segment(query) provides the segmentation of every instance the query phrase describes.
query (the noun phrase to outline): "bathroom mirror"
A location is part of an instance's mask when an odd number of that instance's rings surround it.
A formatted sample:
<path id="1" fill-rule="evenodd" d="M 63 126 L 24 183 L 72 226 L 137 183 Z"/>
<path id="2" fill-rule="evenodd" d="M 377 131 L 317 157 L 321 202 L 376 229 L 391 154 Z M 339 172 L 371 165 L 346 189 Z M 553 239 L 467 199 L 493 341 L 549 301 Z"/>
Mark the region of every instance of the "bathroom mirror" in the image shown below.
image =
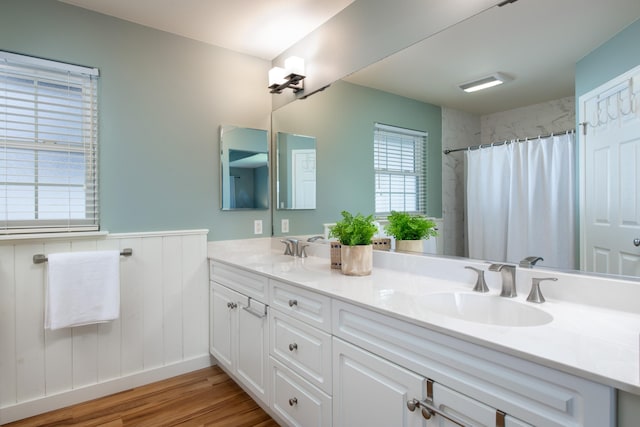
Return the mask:
<path id="1" fill-rule="evenodd" d="M 276 189 L 277 197 L 277 209 L 284 210 L 316 209 L 316 137 L 306 136 L 283 132 L 277 132 L 276 140 L 277 172 L 277 185 Z"/>
<path id="2" fill-rule="evenodd" d="M 437 77 L 445 73 L 457 73 L 463 68 L 454 56 L 473 56 L 480 64 L 492 53 L 482 49 L 464 48 L 475 44 L 458 34 L 455 26 L 425 41 L 428 46 L 421 56 L 429 64 L 428 68 L 423 69 L 418 66 L 419 43 L 349 76 L 335 83 L 325 91 L 313 95 L 305 100 L 299 100 L 273 111 L 272 121 L 273 131 L 292 131 L 303 134 L 312 134 L 318 137 L 317 155 L 319 159 L 317 171 L 318 200 L 317 209 L 311 212 L 300 212 L 296 219 L 301 226 L 299 233 L 320 234 L 324 223 L 334 222 L 338 218 L 340 209 L 357 209 L 367 213 L 373 212 L 373 192 L 368 171 L 364 174 L 348 169 L 354 167 L 353 158 L 348 161 L 335 150 L 329 154 L 330 147 L 337 141 L 341 142 L 341 150 L 352 150 L 348 144 L 355 144 L 359 138 L 353 138 L 353 134 L 341 136 L 324 131 L 337 129 L 336 122 L 327 119 L 326 112 L 332 109 L 341 113 L 339 124 L 348 123 L 351 129 L 358 128 L 363 115 L 363 109 L 350 109 L 336 102 L 324 112 L 311 110 L 309 103 L 320 102 L 321 97 L 332 98 L 332 93 L 341 92 L 347 97 L 350 90 L 357 87 L 371 88 L 399 95 L 407 99 L 419 100 L 426 93 L 434 94 L 431 103 L 435 105 L 443 105 L 437 101 L 440 82 Z M 517 98 L 526 94 L 517 94 L 514 84 L 495 91 L 477 94 L 472 98 L 460 91 L 460 98 L 472 99 L 475 106 L 491 103 L 493 97 L 510 98 L 516 108 L 524 105 L 517 105 Z M 586 55 L 640 17 L 637 5 L 616 0 L 616 5 L 626 9 L 627 17 L 615 28 L 608 28 L 609 36 L 596 41 L 581 55 Z M 450 148 L 446 140 L 435 155 L 442 164 L 442 168 L 463 168 L 461 153 L 445 158 L 441 152 L 442 148 Z M 389 72 L 394 68 L 384 66 L 385 61 L 393 60 L 396 55 L 403 57 L 405 63 L 413 64 L 402 75 L 408 79 L 392 78 L 401 74 Z M 556 79 L 541 72 L 538 79 L 541 91 L 556 84 Z M 528 46 L 519 48 L 524 52 L 536 51 L 536 43 L 542 43 L 542 36 L 531 33 L 533 38 Z M 451 218 L 455 214 L 439 205 L 445 222 L 457 224 L 463 217 Z M 277 235 L 279 221 L 287 212 L 274 212 L 274 229 Z M 427 60 L 431 58 L 443 58 L 447 49 L 455 51 L 456 55 L 449 55 L 447 62 Z M 361 151 L 359 162 L 366 166 L 370 160 L 368 151 Z M 460 25 L 475 26 L 482 22 L 482 17 L 475 17 Z M 465 252 L 458 246 L 456 253 L 445 251 L 445 255 L 459 256 Z M 442 199 L 452 195 L 447 195 L 448 190 L 441 187 L 437 190 Z M 296 121 L 295 127 L 290 129 L 282 126 L 287 120 Z M 572 86 L 569 91 L 550 100 L 574 95 Z M 372 130 L 375 118 L 366 118 L 367 124 Z M 570 40 L 568 36 L 555 39 L 558 44 Z M 504 23 L 516 25 L 519 20 L 514 19 Z M 431 139 L 440 141 L 429 129 Z M 420 76 L 420 85 L 415 85 L 415 77 Z M 491 50 L 504 55 L 500 47 Z M 476 145 L 480 142 L 479 138 L 468 145 Z M 459 122 L 459 128 L 465 127 L 467 123 Z M 443 108 L 459 109 L 458 105 Z M 576 79 L 574 75 L 571 79 L 571 87 Z M 503 28 L 495 31 L 504 34 Z M 549 69 L 553 70 L 552 64 L 547 64 Z M 549 5 L 549 10 L 553 10 L 553 5 Z M 456 165 L 444 164 L 448 161 Z"/>
<path id="3" fill-rule="evenodd" d="M 221 181 L 221 205 L 223 210 L 269 209 L 269 165 L 268 134 L 266 130 L 245 128 L 229 125 L 225 125 L 220 127 L 220 159 Z"/>

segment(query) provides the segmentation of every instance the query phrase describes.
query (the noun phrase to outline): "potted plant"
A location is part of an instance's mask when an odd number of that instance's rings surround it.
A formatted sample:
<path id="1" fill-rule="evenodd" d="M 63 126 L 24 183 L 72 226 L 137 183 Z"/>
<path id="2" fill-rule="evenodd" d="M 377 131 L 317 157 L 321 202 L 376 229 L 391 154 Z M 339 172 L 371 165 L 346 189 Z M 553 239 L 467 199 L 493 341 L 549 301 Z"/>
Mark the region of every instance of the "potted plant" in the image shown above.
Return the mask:
<path id="1" fill-rule="evenodd" d="M 423 252 L 423 239 L 437 236 L 436 223 L 431 220 L 419 215 L 411 215 L 405 212 L 392 211 L 388 218 L 388 223 L 384 228 L 386 233 L 394 237 L 396 242 L 396 250 L 400 251 Z"/>
<path id="2" fill-rule="evenodd" d="M 348 275 L 360 276 L 369 275 L 372 270 L 372 239 L 378 229 L 374 222 L 373 214 L 366 217 L 359 213 L 355 216 L 346 211 L 341 211 L 343 219 L 335 224 L 330 231 L 330 236 L 338 239 L 341 245 L 341 270 L 343 274 Z"/>

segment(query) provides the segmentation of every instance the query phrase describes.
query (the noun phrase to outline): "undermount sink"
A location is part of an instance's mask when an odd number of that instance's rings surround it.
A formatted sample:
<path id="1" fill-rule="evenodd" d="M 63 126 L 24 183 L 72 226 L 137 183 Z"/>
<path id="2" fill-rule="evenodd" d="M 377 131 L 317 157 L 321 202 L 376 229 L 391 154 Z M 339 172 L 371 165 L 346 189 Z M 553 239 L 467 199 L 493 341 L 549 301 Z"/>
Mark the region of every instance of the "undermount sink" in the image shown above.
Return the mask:
<path id="1" fill-rule="evenodd" d="M 552 321 L 553 317 L 546 312 L 537 308 L 499 296 L 474 293 L 458 293 L 445 293 L 426 295 L 422 301 L 427 310 L 451 317 L 467 321 L 500 326 L 518 327 L 527 326 L 538 326 L 546 324 Z"/>

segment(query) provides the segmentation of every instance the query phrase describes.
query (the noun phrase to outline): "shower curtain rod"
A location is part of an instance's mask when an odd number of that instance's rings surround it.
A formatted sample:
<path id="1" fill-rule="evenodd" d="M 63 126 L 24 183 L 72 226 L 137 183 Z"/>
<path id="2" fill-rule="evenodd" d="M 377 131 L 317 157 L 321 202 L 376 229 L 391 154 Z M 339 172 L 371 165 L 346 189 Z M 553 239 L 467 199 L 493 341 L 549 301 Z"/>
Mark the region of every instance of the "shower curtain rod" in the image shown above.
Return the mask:
<path id="1" fill-rule="evenodd" d="M 547 135 L 541 135 L 534 137 L 518 139 L 510 140 L 506 140 L 493 143 L 483 144 L 471 146 L 465 148 L 447 149 L 443 150 L 443 153 L 446 155 L 453 152 L 473 150 L 495 146 L 499 146 L 512 143 L 519 142 L 524 142 L 532 140 L 548 138 L 554 136 L 567 134 L 575 132 L 575 129 L 570 129 L 564 131 L 552 133 Z"/>

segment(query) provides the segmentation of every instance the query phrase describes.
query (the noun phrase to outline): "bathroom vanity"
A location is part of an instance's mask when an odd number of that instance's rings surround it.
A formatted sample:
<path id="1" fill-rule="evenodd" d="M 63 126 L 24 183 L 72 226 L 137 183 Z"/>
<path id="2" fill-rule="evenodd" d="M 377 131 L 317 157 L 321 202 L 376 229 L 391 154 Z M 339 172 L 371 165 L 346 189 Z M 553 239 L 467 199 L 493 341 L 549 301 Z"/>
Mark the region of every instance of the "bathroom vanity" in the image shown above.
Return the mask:
<path id="1" fill-rule="evenodd" d="M 217 361 L 277 419 L 291 426 L 553 426 L 616 426 L 616 388 L 640 394 L 638 347 L 639 315 L 559 298 L 575 288 L 570 275 L 557 273 L 558 281 L 542 288 L 548 299 L 543 305 L 525 301 L 533 277 L 546 277 L 553 272 L 534 269 L 517 269 L 517 298 L 499 298 L 500 274 L 487 272 L 490 293 L 472 293 L 475 276 L 465 265 L 487 270 L 488 264 L 463 260 L 381 252 L 375 254 L 373 274 L 365 277 L 350 277 L 330 269 L 327 244 L 310 245 L 308 259 L 283 255 L 277 238 L 209 243 L 210 273 L 210 351 Z M 585 279 L 580 285 L 589 290 L 596 286 Z"/>

